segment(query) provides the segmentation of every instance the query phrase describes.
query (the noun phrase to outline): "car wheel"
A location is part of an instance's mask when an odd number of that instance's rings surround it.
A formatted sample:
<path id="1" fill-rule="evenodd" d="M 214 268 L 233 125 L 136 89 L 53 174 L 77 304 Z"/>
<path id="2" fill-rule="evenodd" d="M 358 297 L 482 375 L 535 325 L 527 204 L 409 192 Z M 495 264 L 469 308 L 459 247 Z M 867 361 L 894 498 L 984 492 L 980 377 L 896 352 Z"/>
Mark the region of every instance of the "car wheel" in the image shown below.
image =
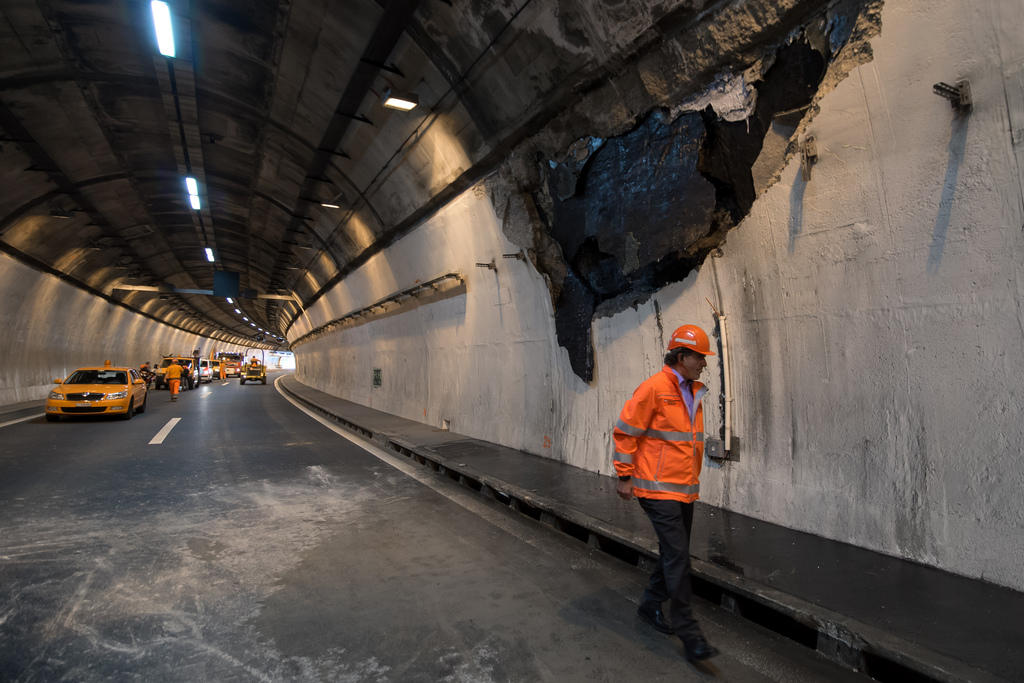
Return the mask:
<path id="1" fill-rule="evenodd" d="M 58 422 L 60 418 L 58 415 L 54 414 L 49 414 L 49 413 L 45 415 L 45 417 L 47 422 Z"/>
<path id="2" fill-rule="evenodd" d="M 245 379 L 243 378 L 240 379 L 240 384 L 243 385 L 245 384 Z"/>
<path id="3" fill-rule="evenodd" d="M 140 414 L 144 413 L 147 407 L 148 393 L 144 398 L 142 403 L 140 407 L 138 408 L 136 412 Z"/>
<path id="4" fill-rule="evenodd" d="M 135 400 L 131 399 L 128 407 L 125 413 L 121 417 L 125 420 L 129 420 L 133 417 L 134 413 L 134 401 Z"/>

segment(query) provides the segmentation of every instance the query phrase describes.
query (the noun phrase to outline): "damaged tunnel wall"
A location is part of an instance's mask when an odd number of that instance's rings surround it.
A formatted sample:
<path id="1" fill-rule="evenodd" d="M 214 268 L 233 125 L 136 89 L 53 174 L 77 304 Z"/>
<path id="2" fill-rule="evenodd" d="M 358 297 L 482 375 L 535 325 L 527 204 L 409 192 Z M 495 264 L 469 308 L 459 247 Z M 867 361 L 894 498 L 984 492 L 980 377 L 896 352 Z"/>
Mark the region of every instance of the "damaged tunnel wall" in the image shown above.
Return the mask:
<path id="1" fill-rule="evenodd" d="M 432 425 L 450 418 L 451 430 L 611 474 L 611 429 L 619 409 L 639 382 L 662 365 L 663 329 L 685 321 L 714 328 L 706 296 L 728 314 L 738 462 L 704 462 L 701 497 L 706 502 L 785 525 L 1024 590 L 1024 501 L 1024 467 L 1021 462 L 1024 357 L 1022 345 L 1024 150 L 1012 132 L 1024 126 L 1023 50 L 1014 28 L 1024 23 L 1021 6 L 992 0 L 969 5 L 889 0 L 882 13 L 882 34 L 872 40 L 873 62 L 859 67 L 819 101 L 820 111 L 806 126 L 818 141 L 819 157 L 805 183 L 795 156 L 782 168 L 779 182 L 764 191 L 719 249 L 681 280 L 658 288 L 645 301 L 593 319 L 594 375 L 589 385 L 578 377 L 557 337 L 548 282 L 528 262 L 501 257 L 522 247 L 506 235 L 534 235 L 537 207 L 508 176 L 496 175 L 451 202 L 324 297 L 294 331 L 296 335 L 420 279 L 455 270 L 467 274 L 467 295 L 329 335 L 296 348 L 300 379 L 319 389 Z M 969 77 L 976 102 L 969 118 L 958 118 L 930 85 Z M 716 399 L 706 402 L 708 432 L 717 432 L 723 418 Z M 704 372 L 713 398 L 721 395 L 717 360 Z M 383 368 L 384 387 L 371 388 L 372 367 Z M 753 163 L 755 189 L 760 186 L 761 156 Z M 762 153 L 779 153 L 771 134 Z M 497 271 L 474 266 L 495 259 Z"/>
<path id="2" fill-rule="evenodd" d="M 559 244 L 569 268 L 556 304 L 556 330 L 577 374 L 586 381 L 592 380 L 593 360 L 589 321 L 599 309 L 606 315 L 643 300 L 668 283 L 684 279 L 749 211 L 756 197 L 753 168 L 775 118 L 785 119 L 791 135 L 811 104 L 825 73 L 827 57 L 810 45 L 805 35 L 778 48 L 763 78 L 751 87 L 754 104 L 745 120 L 733 122 L 720 119 L 709 104 L 702 112 L 685 113 L 668 122 L 665 111 L 653 111 L 636 129 L 597 145 L 588 145 L 595 150 L 581 160 L 578 146 L 560 163 L 551 162 L 547 187 L 552 207 L 550 234 Z M 784 162 L 784 149 L 779 149 L 768 173 L 778 173 Z"/>

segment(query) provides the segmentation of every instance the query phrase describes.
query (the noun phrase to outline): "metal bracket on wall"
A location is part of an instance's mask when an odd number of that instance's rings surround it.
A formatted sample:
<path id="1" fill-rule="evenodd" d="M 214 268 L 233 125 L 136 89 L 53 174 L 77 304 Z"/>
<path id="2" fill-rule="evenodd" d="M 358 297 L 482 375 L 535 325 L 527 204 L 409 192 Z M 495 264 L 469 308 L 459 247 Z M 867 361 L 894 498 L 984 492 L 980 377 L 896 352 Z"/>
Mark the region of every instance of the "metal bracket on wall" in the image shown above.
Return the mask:
<path id="1" fill-rule="evenodd" d="M 495 261 L 492 257 L 492 261 L 486 263 L 478 262 L 475 265 L 482 268 L 487 268 L 493 271 L 497 270 Z"/>
<path id="2" fill-rule="evenodd" d="M 502 254 L 503 259 L 516 259 L 521 261 L 525 261 L 525 253 L 521 250 L 517 252 L 509 254 Z"/>
<path id="3" fill-rule="evenodd" d="M 960 80 L 955 86 L 942 82 L 937 83 L 933 85 L 933 92 L 938 95 L 948 100 L 955 111 L 960 114 L 968 114 L 972 109 L 973 105 L 969 81 L 965 80 Z"/>
<path id="4" fill-rule="evenodd" d="M 809 182 L 811 179 L 811 168 L 818 158 L 815 137 L 808 135 L 800 144 L 799 148 L 801 160 L 801 177 L 804 182 Z"/>

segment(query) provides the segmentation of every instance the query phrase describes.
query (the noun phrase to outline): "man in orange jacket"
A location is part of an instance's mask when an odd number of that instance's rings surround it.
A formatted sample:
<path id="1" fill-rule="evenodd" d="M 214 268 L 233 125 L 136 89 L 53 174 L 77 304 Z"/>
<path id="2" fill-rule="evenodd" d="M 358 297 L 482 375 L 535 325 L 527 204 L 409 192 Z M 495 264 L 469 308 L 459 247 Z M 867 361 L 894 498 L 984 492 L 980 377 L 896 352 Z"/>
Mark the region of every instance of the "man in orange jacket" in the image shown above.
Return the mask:
<path id="1" fill-rule="evenodd" d="M 659 562 L 641 599 L 638 615 L 662 633 L 675 633 L 683 641 L 688 661 L 700 661 L 715 656 L 719 651 L 707 643 L 693 615 L 690 603 L 691 594 L 689 546 L 693 514 L 693 502 L 698 499 L 700 474 L 704 447 L 702 399 L 708 389 L 697 379 L 706 365 L 706 356 L 712 355 L 707 334 L 695 325 L 683 325 L 673 332 L 662 370 L 642 383 L 626 403 L 614 428 L 615 456 L 614 464 L 618 477 L 617 494 L 625 500 L 635 496 L 652 523 L 659 542 Z M 670 601 L 671 622 L 666 620 L 661 606 L 666 600 Z"/>
<path id="2" fill-rule="evenodd" d="M 178 360 L 174 360 L 168 366 L 165 371 L 165 377 L 170 393 L 171 400 L 176 401 L 178 396 L 183 369 L 178 363 Z"/>

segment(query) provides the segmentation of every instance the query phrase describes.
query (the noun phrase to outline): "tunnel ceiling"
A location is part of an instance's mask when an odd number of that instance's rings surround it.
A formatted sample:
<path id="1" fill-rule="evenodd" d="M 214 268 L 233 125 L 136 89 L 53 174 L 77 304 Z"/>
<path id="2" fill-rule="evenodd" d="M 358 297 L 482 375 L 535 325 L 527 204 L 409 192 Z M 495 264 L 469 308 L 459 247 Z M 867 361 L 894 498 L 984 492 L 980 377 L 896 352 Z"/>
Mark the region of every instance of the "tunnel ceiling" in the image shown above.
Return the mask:
<path id="1" fill-rule="evenodd" d="M 590 316 L 606 304 L 685 276 L 725 230 L 742 218 L 766 178 L 777 172 L 801 121 L 821 92 L 867 55 L 866 37 L 877 28 L 877 2 L 788 0 L 704 1 L 427 0 L 318 2 L 170 0 L 176 57 L 159 55 L 149 2 L 6 0 L 0 7 L 0 150 L 4 187 L 0 202 L 0 249 L 17 260 L 161 321 L 222 340 L 279 342 L 296 316 L 332 286 L 463 190 L 489 176 L 505 179 L 529 229 L 505 227 L 509 238 L 521 244 L 550 283 L 562 344 L 577 348 L 576 371 L 585 377 Z M 215 271 L 238 272 L 242 295 L 235 303 L 201 293 L 215 288 Z M 383 107 L 386 93 L 415 93 L 420 105 L 408 113 Z M 616 202 L 608 193 L 626 174 L 632 201 Z M 773 135 L 783 140 L 770 164 L 759 158 Z M 656 147 L 668 163 L 634 169 Z M 200 209 L 191 207 L 185 176 L 196 178 Z M 686 209 L 676 212 L 659 197 L 685 194 Z M 724 112 L 722 102 L 740 89 L 738 111 Z M 651 229 L 634 228 L 652 215 Z"/>

